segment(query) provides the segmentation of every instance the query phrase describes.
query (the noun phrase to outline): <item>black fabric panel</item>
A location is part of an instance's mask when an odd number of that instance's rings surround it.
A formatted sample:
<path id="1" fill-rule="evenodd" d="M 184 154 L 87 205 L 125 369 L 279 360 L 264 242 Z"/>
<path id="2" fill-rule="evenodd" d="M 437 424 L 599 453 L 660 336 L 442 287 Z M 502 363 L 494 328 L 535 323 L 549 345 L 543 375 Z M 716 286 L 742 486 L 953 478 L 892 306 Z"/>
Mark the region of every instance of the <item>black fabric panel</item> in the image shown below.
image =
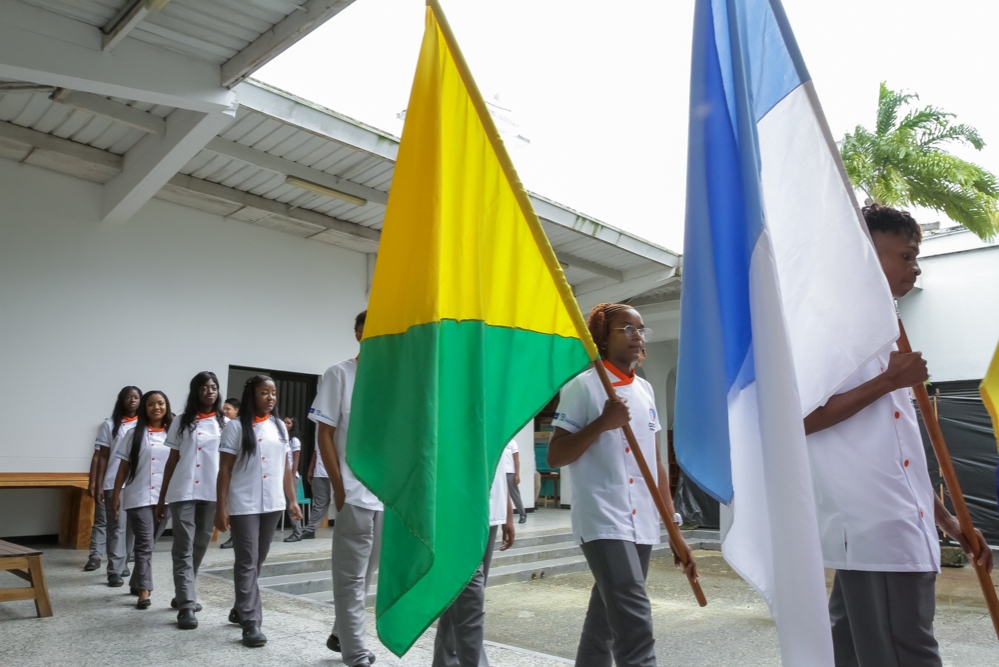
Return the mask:
<path id="1" fill-rule="evenodd" d="M 700 527 L 716 529 L 720 527 L 720 510 L 718 501 L 713 498 L 703 491 L 680 470 L 679 477 L 674 498 L 674 505 L 677 512 L 681 514 L 683 523 L 687 525 L 695 524 Z"/>

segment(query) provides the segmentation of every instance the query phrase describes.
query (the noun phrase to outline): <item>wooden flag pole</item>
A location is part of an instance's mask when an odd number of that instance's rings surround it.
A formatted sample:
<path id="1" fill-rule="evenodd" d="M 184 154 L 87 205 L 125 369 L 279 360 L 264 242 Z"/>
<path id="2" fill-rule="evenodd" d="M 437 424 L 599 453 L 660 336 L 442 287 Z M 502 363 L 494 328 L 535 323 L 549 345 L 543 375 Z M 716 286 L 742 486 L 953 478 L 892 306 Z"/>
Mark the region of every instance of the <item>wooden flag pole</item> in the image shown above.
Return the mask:
<path id="1" fill-rule="evenodd" d="M 964 496 L 961 489 L 949 452 L 933 408 L 925 385 L 920 384 L 912 388 L 938 462 L 940 471 L 950 495 L 961 530 L 967 541 L 972 547 L 973 556 L 972 563 L 977 575 L 997 637 L 999 639 L 999 598 L 989 573 L 977 562 L 981 550 Z M 897 344 L 900 353 L 911 353 L 912 349 L 901 321 L 899 318 L 900 337 Z"/>
<path id="2" fill-rule="evenodd" d="M 672 516 L 668 510 L 647 462 L 638 444 L 630 424 L 625 424 L 623 430 L 631 451 L 634 456 L 652 496 L 662 520 L 666 526 L 672 551 L 685 567 L 689 562 L 681 533 Z M 598 358 L 593 364 L 603 385 L 609 399 L 613 401 L 620 401 L 615 391 L 602 360 Z M 699 605 L 703 607 L 708 604 L 698 580 L 687 578 Z"/>

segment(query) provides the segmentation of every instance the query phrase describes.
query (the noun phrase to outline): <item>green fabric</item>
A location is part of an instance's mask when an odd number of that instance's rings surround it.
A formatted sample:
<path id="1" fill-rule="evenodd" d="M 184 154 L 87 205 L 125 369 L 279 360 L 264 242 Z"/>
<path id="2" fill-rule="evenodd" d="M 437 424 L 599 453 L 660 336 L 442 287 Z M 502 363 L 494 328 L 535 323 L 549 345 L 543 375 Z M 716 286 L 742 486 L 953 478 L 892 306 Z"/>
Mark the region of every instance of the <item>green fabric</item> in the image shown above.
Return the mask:
<path id="1" fill-rule="evenodd" d="M 580 340 L 515 329 L 489 326 L 480 321 L 442 321 L 411 327 L 406 333 L 365 339 L 361 347 L 347 447 L 347 463 L 358 479 L 386 504 L 377 594 L 378 631 L 382 644 L 401 657 L 427 628 L 449 606 L 472 577 L 485 552 L 489 526 L 489 492 L 504 446 L 552 397 L 564 383 L 586 368 L 590 361 Z"/>

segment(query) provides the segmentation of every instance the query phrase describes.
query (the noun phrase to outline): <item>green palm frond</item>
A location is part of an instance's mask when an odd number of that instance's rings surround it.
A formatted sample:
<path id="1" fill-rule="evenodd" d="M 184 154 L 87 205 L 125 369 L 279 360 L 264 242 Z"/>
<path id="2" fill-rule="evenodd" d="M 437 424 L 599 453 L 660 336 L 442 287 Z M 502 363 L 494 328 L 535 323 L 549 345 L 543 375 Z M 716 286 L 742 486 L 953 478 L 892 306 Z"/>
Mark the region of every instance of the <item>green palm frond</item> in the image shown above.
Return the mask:
<path id="1" fill-rule="evenodd" d="M 949 144 L 969 145 L 978 151 L 985 147 L 985 142 L 973 126 L 953 122 L 956 116 L 933 106 L 910 108 L 911 103 L 919 99 L 918 95 L 891 90 L 881 82 L 875 132 L 859 126 L 840 141 L 840 151 L 847 174 L 853 184 L 876 202 L 893 207 L 918 206 L 942 212 L 987 241 L 999 233 L 999 181 L 992 173 L 973 163 L 961 159 L 945 150 Z"/>

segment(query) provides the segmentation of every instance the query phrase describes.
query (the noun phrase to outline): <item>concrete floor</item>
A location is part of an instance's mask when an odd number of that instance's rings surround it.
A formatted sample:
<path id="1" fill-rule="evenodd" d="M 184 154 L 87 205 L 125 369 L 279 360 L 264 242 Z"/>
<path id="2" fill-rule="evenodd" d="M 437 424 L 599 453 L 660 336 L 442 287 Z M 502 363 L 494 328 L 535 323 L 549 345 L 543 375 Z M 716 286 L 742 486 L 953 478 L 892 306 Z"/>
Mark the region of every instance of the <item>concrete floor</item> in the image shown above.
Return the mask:
<path id="1" fill-rule="evenodd" d="M 239 645 L 240 630 L 225 620 L 232 601 L 232 582 L 205 576 L 198 581 L 199 599 L 206 608 L 199 614 L 200 628 L 183 633 L 174 627 L 175 613 L 171 608 L 170 539 L 166 538 L 157 546 L 153 563 L 155 586 L 152 609 L 138 612 L 126 589 L 107 589 L 103 573 L 82 573 L 86 553 L 45 547 L 44 563 L 56 616 L 36 620 L 32 602 L 0 603 L 0 667 L 18 667 L 75 665 L 85 662 L 104 666 L 145 664 L 162 665 L 340 665 L 339 657 L 324 646 L 333 620 L 333 608 L 265 590 L 264 594 L 264 630 L 270 640 L 266 648 L 251 650 Z M 780 664 L 775 629 L 764 602 L 726 565 L 718 552 L 697 552 L 709 607 L 698 608 L 684 578 L 664 559 L 653 560 L 648 586 L 653 605 L 659 665 L 760 667 Z M 492 667 L 553 667 L 572 662 L 593 579 L 588 571 L 487 589 L 487 650 Z M 946 666 L 973 667 L 999 665 L 999 649 L 972 569 L 946 570 L 939 579 L 936 630 Z M 429 631 L 401 661 L 376 642 L 373 617 L 369 621 L 370 645 L 381 665 L 430 665 L 433 636 Z M 322 531 L 316 540 L 290 544 L 274 543 L 269 560 L 293 560 L 329 554 L 329 531 Z M 569 512 L 544 509 L 531 515 L 519 534 L 564 530 Z M 204 567 L 220 567 L 232 563 L 232 552 L 211 546 Z M 20 580 L 0 572 L 0 587 L 19 585 Z"/>

